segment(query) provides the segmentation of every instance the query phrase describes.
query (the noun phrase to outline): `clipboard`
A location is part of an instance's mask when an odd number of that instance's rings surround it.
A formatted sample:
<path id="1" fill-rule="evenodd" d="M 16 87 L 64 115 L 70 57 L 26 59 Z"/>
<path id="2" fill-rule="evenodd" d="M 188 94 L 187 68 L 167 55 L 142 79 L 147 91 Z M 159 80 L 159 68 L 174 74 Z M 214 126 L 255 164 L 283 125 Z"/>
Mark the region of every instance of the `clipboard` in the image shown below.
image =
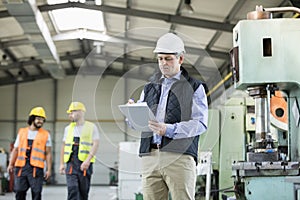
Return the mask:
<path id="1" fill-rule="evenodd" d="M 153 120 L 156 121 L 155 117 L 153 113 L 148 106 L 146 102 L 141 102 L 143 103 L 136 103 L 132 104 L 120 105 L 118 106 L 121 112 L 128 120 L 130 124 L 135 130 L 142 131 L 151 131 L 148 126 L 148 122 L 149 120 Z"/>

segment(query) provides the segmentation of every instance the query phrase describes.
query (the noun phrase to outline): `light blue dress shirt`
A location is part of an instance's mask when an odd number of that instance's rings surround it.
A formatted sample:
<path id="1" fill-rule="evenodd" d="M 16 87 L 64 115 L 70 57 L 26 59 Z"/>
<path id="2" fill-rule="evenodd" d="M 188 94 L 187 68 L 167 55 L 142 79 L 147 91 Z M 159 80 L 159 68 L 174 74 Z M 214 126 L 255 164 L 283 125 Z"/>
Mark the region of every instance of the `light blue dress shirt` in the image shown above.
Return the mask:
<path id="1" fill-rule="evenodd" d="M 205 132 L 207 128 L 208 112 L 208 108 L 207 99 L 203 85 L 200 85 L 194 93 L 192 107 L 191 120 L 179 122 L 174 124 L 167 124 L 167 127 L 165 136 L 174 139 L 178 139 L 192 137 L 197 136 Z M 172 86 L 176 81 L 180 80 L 181 71 L 171 78 L 166 78 L 162 76 L 161 79 L 163 79 L 162 83 L 161 94 L 158 107 L 157 108 L 156 118 L 158 122 L 164 122 L 164 120 L 166 109 L 166 105 L 168 97 L 169 92 Z M 161 144 L 161 136 L 153 132 L 153 143 L 157 144 Z M 138 102 L 144 102 L 144 91 L 143 91 Z"/>

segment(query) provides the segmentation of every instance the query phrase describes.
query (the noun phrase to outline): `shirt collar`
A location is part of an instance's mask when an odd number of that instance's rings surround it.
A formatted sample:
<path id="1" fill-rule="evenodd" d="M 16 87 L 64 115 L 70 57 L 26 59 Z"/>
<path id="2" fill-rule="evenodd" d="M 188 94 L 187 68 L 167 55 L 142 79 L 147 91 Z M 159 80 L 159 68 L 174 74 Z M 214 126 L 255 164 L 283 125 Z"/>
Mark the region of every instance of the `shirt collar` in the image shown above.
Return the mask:
<path id="1" fill-rule="evenodd" d="M 165 76 L 163 74 L 160 79 L 162 81 L 165 79 L 171 79 L 169 80 L 174 79 L 180 80 L 180 78 L 182 71 L 180 70 L 177 74 L 170 78 L 163 77 Z"/>

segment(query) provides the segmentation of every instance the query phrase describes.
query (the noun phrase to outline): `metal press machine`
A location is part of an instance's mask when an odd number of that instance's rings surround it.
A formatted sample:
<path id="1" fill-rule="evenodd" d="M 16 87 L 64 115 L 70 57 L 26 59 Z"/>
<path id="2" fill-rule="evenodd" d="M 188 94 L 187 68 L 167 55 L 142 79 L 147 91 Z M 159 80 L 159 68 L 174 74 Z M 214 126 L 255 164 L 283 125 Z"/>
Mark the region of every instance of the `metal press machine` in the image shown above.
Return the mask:
<path id="1" fill-rule="evenodd" d="M 234 180 L 234 187 L 235 195 L 237 199 L 270 200 L 284 200 L 299 199 L 300 195 L 300 179 L 299 172 L 300 150 L 300 77 L 300 19 L 290 18 L 273 18 L 274 13 L 279 12 L 285 12 L 300 13 L 300 9 L 293 7 L 269 8 L 264 8 L 258 5 L 255 11 L 248 13 L 247 20 L 242 20 L 237 23 L 233 30 L 233 48 L 230 53 L 232 66 L 233 77 L 236 89 L 248 91 L 249 95 L 255 99 L 255 133 L 245 136 L 246 144 L 244 148 L 245 156 L 243 161 L 235 161 L 232 165 L 232 173 Z M 273 110 L 271 109 L 270 102 L 274 96 L 286 102 L 286 107 L 280 105 Z M 279 119 L 286 115 L 285 121 Z"/>

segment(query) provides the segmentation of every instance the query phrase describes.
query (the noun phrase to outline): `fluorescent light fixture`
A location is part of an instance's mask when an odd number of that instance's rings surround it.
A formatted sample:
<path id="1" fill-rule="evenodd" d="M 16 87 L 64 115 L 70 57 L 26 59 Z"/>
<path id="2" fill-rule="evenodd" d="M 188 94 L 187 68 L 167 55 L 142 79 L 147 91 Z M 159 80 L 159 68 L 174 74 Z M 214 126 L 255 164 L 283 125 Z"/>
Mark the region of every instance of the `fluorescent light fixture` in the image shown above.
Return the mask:
<path id="1" fill-rule="evenodd" d="M 102 5 L 102 0 L 95 0 L 95 5 Z"/>

